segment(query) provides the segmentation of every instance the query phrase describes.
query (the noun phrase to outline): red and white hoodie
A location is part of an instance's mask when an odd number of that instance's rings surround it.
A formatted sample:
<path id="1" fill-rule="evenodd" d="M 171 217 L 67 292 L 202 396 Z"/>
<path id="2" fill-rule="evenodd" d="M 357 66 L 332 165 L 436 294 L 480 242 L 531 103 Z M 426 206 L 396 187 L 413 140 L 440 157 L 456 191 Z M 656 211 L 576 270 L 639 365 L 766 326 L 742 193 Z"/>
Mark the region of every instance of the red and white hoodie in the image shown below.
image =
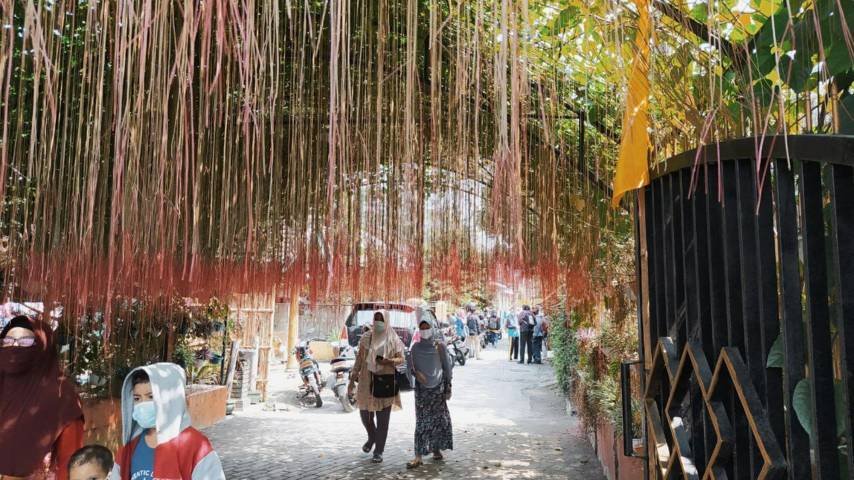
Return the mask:
<path id="1" fill-rule="evenodd" d="M 120 450 L 116 458 L 115 466 L 110 476 L 110 480 L 130 480 L 130 466 L 133 453 L 139 441 L 143 441 L 142 434 L 144 430 L 132 419 L 133 405 L 132 386 L 130 380 L 134 371 L 143 370 L 148 374 L 157 411 L 156 429 L 157 433 L 157 445 L 154 451 L 154 468 L 153 475 L 156 480 L 224 480 L 225 476 L 218 456 L 214 451 L 208 439 L 200 432 L 191 426 L 191 420 L 186 408 L 185 385 L 185 374 L 183 368 L 171 363 L 159 363 L 135 369 L 129 373 L 125 379 L 122 391 L 122 437 L 125 444 Z"/>

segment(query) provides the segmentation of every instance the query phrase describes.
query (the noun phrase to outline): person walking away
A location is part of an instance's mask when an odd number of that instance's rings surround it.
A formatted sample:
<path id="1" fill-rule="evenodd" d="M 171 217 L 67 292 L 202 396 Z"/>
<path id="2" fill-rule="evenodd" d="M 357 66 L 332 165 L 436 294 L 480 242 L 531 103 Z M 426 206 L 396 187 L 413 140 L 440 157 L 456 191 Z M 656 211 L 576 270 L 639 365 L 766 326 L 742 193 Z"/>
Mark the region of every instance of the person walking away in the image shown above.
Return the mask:
<path id="1" fill-rule="evenodd" d="M 491 343 L 493 346 L 497 345 L 498 337 L 501 330 L 501 323 L 496 312 L 492 311 L 488 314 L 487 323 L 487 329 L 486 335 L 487 343 Z"/>
<path id="2" fill-rule="evenodd" d="M 469 349 L 469 357 L 480 359 L 480 340 L 479 335 L 480 331 L 479 322 L 479 317 L 475 314 L 475 310 L 473 306 L 469 305 L 468 308 L 467 326 L 468 330 L 468 336 L 467 341 Z"/>
<path id="3" fill-rule="evenodd" d="M 373 450 L 372 462 L 381 464 L 387 438 L 391 411 L 401 409 L 401 401 L 399 393 L 399 386 L 396 380 L 396 367 L 404 363 L 404 345 L 394 330 L 386 324 L 384 316 L 381 312 L 375 312 L 373 322 L 373 328 L 362 336 L 359 343 L 359 349 L 348 387 L 348 395 L 352 395 L 355 387 L 357 404 L 360 411 L 361 420 L 368 436 L 368 440 L 362 447 L 363 452 L 369 453 Z"/>
<path id="4" fill-rule="evenodd" d="M 456 330 L 456 334 L 460 339 L 465 340 L 466 338 L 466 328 L 463 319 L 462 313 L 458 313 L 454 315 L 454 322 L 453 324 Z"/>
<path id="5" fill-rule="evenodd" d="M 111 451 L 105 447 L 100 445 L 89 445 L 80 449 L 73 454 L 68 464 L 68 475 L 70 480 L 102 480 L 107 478 L 112 470 L 114 465 L 113 455 Z"/>
<path id="6" fill-rule="evenodd" d="M 549 343 L 549 334 L 550 322 L 549 317 L 544 314 L 544 309 L 540 308 L 541 315 L 541 319 L 543 335 L 542 350 L 542 359 L 546 361 L 548 357 Z"/>
<path id="7" fill-rule="evenodd" d="M 518 360 L 519 356 L 519 333 L 516 321 L 510 313 L 505 313 L 505 327 L 507 331 L 508 338 L 510 339 L 510 361 Z"/>
<path id="8" fill-rule="evenodd" d="M 452 425 L 447 403 L 451 396 L 452 365 L 445 345 L 435 339 L 436 334 L 429 322 L 423 320 L 419 325 L 420 341 L 412 346 L 410 351 L 411 355 L 410 370 L 416 379 L 415 390 L 416 425 L 414 438 L 415 458 L 407 463 L 408 470 L 423 465 L 423 456 L 432 453 L 434 461 L 444 460 L 442 450 L 453 450 Z"/>
<path id="9" fill-rule="evenodd" d="M 536 322 L 529 305 L 523 305 L 523 309 L 518 318 L 518 323 L 520 335 L 520 354 L 519 363 L 521 364 L 525 363 L 526 351 L 527 353 L 527 363 L 531 364 L 533 360 L 533 347 L 532 340 L 533 328 Z"/>
<path id="10" fill-rule="evenodd" d="M 533 363 L 538 364 L 542 364 L 542 350 L 544 338 L 544 319 L 540 312 L 539 307 L 535 307 L 533 313 L 535 321 L 535 324 L 533 328 Z"/>
<path id="11" fill-rule="evenodd" d="M 176 364 L 163 362 L 135 368 L 125 378 L 122 389 L 122 440 L 124 444 L 116 456 L 116 461 L 109 480 L 150 480 L 159 479 L 190 480 L 197 479 L 224 480 L 225 476 L 218 456 L 206 436 L 194 428 L 187 407 L 185 393 L 186 375 L 184 370 Z"/>
<path id="12" fill-rule="evenodd" d="M 72 382 L 65 376 L 59 361 L 54 332 L 46 322 L 23 316 L 13 317 L 0 333 L 0 424 L 0 478 L 6 480 L 54 478 L 61 480 L 68 480 L 67 465 L 73 453 L 81 447 L 83 442 L 84 418 L 79 398 Z"/>

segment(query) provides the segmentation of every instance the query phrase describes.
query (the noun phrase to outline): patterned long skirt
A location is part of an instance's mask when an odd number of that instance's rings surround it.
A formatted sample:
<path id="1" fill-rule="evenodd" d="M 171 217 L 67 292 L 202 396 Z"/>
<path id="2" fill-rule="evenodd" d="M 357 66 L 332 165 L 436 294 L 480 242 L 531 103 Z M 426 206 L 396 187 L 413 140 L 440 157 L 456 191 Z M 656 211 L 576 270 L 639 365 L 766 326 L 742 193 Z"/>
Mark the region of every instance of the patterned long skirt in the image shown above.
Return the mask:
<path id="1" fill-rule="evenodd" d="M 425 388 L 416 382 L 415 395 L 416 417 L 415 442 L 415 455 L 426 455 L 441 450 L 453 450 L 453 438 L 450 414 L 444 397 L 442 385 L 432 388 Z"/>

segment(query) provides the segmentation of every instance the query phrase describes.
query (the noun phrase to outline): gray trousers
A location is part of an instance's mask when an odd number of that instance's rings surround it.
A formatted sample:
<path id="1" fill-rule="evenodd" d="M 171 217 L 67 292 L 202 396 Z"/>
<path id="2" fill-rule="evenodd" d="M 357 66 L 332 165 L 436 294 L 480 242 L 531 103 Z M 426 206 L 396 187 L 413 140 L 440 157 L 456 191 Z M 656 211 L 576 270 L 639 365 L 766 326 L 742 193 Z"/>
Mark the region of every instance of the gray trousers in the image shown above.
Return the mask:
<path id="1" fill-rule="evenodd" d="M 375 446 L 374 453 L 379 455 L 383 454 L 387 438 L 390 419 L 391 406 L 378 412 L 373 412 L 366 410 L 360 410 L 360 417 L 368 435 L 368 442 Z M 376 424 L 374 419 L 376 416 Z"/>

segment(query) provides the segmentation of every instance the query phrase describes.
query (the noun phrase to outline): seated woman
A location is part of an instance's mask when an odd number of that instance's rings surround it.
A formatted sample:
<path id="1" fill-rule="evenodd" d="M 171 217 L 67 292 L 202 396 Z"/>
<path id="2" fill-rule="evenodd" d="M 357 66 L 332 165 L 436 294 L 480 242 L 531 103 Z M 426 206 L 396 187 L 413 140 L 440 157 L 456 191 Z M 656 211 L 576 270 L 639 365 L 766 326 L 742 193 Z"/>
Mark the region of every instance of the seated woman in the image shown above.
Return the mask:
<path id="1" fill-rule="evenodd" d="M 0 333 L 0 419 L 15 419 L 0 423 L 0 443 L 3 449 L 0 459 L 0 476 L 3 480 L 52 478 L 67 480 L 67 465 L 74 452 L 82 446 L 84 420 L 79 398 L 73 384 L 65 376 L 60 365 L 53 332 L 46 323 L 22 315 L 12 319 Z"/>

